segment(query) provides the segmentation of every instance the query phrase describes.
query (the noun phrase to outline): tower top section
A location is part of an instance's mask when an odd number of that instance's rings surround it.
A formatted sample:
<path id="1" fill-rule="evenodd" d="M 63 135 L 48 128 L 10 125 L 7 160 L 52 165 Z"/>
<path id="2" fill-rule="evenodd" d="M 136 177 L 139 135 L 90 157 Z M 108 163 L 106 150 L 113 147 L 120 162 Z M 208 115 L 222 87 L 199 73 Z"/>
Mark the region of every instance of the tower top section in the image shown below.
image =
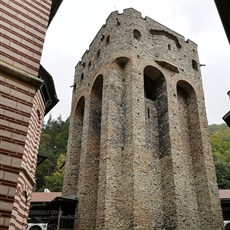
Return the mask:
<path id="1" fill-rule="evenodd" d="M 95 75 L 100 69 L 105 67 L 107 64 L 111 65 L 117 58 L 125 58 L 134 62 L 147 60 L 150 62 L 155 62 L 160 66 L 169 70 L 175 73 L 184 73 L 186 68 L 188 71 L 190 76 L 198 74 L 200 78 L 200 71 L 199 61 L 196 44 L 190 40 L 185 40 L 184 36 L 181 35 L 159 23 L 148 17 L 143 18 L 140 12 L 132 8 L 128 8 L 123 10 L 121 14 L 116 11 L 112 12 L 107 19 L 105 24 L 102 26 L 84 54 L 76 67 L 74 84 L 79 81 L 80 82 L 85 77 Z M 124 59 L 118 59 L 122 61 Z"/>
<path id="2" fill-rule="evenodd" d="M 163 40 L 168 39 L 174 42 L 177 48 L 179 49 L 187 47 L 190 47 L 195 50 L 197 49 L 197 45 L 189 39 L 185 41 L 185 37 L 154 20 L 147 16 L 143 18 L 140 12 L 132 8 L 123 9 L 123 13 L 120 13 L 117 11 L 112 12 L 108 17 L 105 24 L 102 26 L 89 46 L 89 49 L 85 51 L 83 55 L 79 64 L 84 66 L 86 61 L 93 52 L 97 57 L 101 55 L 101 52 L 104 46 L 104 44 L 107 45 L 111 42 L 115 45 L 117 50 L 121 49 L 122 50 L 126 49 L 126 48 L 131 49 L 133 44 L 130 40 L 126 33 L 129 31 L 133 32 L 134 36 L 137 40 L 141 40 L 143 44 L 145 41 L 148 42 L 148 38 L 156 35 L 163 36 Z M 115 42 L 116 39 L 119 42 Z M 122 35 L 123 39 L 121 40 Z"/>

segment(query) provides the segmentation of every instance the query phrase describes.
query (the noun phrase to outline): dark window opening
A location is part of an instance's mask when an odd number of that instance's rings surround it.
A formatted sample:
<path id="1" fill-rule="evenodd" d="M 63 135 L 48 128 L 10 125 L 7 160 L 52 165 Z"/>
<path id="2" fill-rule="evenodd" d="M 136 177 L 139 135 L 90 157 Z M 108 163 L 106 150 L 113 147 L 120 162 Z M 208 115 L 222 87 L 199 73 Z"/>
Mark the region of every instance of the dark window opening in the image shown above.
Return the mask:
<path id="1" fill-rule="evenodd" d="M 101 57 L 100 56 L 100 48 L 97 52 L 97 58 Z"/>
<path id="2" fill-rule="evenodd" d="M 37 109 L 36 113 L 37 111 L 37 115 L 39 122 L 41 118 L 41 116 L 40 111 Z"/>
<path id="3" fill-rule="evenodd" d="M 116 59 L 116 63 L 118 64 L 121 69 L 125 69 L 126 66 L 129 61 L 130 60 L 126 57 L 120 57 Z"/>
<path id="4" fill-rule="evenodd" d="M 108 35 L 106 39 L 106 44 L 108 45 L 110 41 L 110 36 Z"/>
<path id="5" fill-rule="evenodd" d="M 144 75 L 144 83 L 145 97 L 153 101 L 155 101 L 156 97 L 156 88 L 154 82 L 146 75 Z"/>
<path id="6" fill-rule="evenodd" d="M 194 70 L 198 70 L 198 65 L 196 61 L 194 60 L 192 60 L 192 66 Z"/>
<path id="7" fill-rule="evenodd" d="M 81 81 L 83 81 L 84 77 L 84 73 L 82 73 L 81 76 Z"/>
<path id="8" fill-rule="evenodd" d="M 115 25 L 120 26 L 121 24 L 120 22 L 117 17 L 116 20 L 117 24 Z"/>
<path id="9" fill-rule="evenodd" d="M 133 32 L 133 37 L 137 39 L 138 40 L 140 40 L 141 36 L 141 34 L 139 30 L 134 29 Z"/>

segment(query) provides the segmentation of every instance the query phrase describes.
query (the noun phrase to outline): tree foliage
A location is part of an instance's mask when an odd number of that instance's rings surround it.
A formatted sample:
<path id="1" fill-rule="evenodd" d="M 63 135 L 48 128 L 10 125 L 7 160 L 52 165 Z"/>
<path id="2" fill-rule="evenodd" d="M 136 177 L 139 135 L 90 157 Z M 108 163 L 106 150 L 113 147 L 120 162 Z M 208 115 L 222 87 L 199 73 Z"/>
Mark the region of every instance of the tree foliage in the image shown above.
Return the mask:
<path id="1" fill-rule="evenodd" d="M 42 191 L 46 188 L 53 192 L 62 190 L 63 175 L 64 173 L 63 163 L 65 162 L 65 158 L 67 147 L 68 134 L 69 124 L 69 118 L 64 122 L 60 116 L 55 120 L 50 116 L 48 120 L 44 125 L 42 130 L 40 143 L 39 154 L 48 157 L 42 164 L 37 167 L 36 178 L 36 191 Z M 230 129 L 227 125 L 223 124 L 217 125 L 214 124 L 209 126 L 211 144 L 215 163 L 218 185 L 220 189 L 225 189 L 230 188 Z"/>
<path id="2" fill-rule="evenodd" d="M 62 184 L 64 169 L 60 167 L 64 164 L 67 147 L 68 134 L 69 124 L 69 119 L 63 121 L 60 115 L 55 121 L 50 114 L 49 120 L 44 124 L 42 130 L 40 143 L 38 155 L 47 157 L 45 161 L 37 167 L 36 176 L 36 191 L 43 191 L 46 187 L 51 191 L 61 191 L 62 187 Z"/>
<path id="3" fill-rule="evenodd" d="M 210 137 L 215 164 L 218 185 L 220 189 L 229 189 L 230 187 L 230 129 L 228 126 L 224 124 L 219 124 L 221 125 L 210 125 L 209 127 L 210 133 Z"/>

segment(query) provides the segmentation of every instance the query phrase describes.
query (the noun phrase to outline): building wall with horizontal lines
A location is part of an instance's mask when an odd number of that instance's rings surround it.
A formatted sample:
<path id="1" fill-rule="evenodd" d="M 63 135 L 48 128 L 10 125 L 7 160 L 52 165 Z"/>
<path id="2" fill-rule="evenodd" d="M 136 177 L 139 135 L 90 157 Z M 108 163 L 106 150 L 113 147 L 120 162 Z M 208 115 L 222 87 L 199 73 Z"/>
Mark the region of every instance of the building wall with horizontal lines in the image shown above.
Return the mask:
<path id="1" fill-rule="evenodd" d="M 40 60 L 42 52 L 45 36 L 47 28 L 51 5 L 52 1 L 50 0 L 15 0 L 11 1 L 7 0 L 1 0 L 1 9 L 2 13 L 0 17 L 1 23 L 0 28 L 1 26 L 1 61 L 5 62 L 31 74 L 37 76 L 40 64 Z"/>
<path id="2" fill-rule="evenodd" d="M 1 161 L 0 168 L 0 229 L 25 229 L 27 224 L 27 218 L 29 210 L 31 195 L 35 182 L 35 173 L 37 161 L 37 155 L 42 124 L 45 112 L 45 107 L 44 100 L 39 90 L 42 80 L 38 78 L 40 65 L 40 61 L 51 8 L 52 0 L 1 0 L 0 15 L 1 25 L 0 74 L 0 136 L 1 140 L 0 147 L 0 157 Z"/>
<path id="3" fill-rule="evenodd" d="M 1 140 L 0 153 L 1 157 L 1 165 L 0 169 L 1 173 L 0 182 L 1 186 L 1 190 L 0 194 L 1 198 L 1 221 L 0 226 L 4 229 L 8 229 L 10 217 L 12 221 L 10 225 L 17 229 L 21 229 L 21 227 L 25 225 L 29 209 L 30 194 L 32 192 L 35 181 L 34 179 L 36 167 L 38 146 L 39 146 L 40 134 L 45 110 L 45 106 L 40 92 L 30 85 L 22 82 L 17 81 L 13 78 L 8 76 L 5 74 L 1 74 L 0 79 L 1 88 L 0 113 L 0 124 L 1 132 L 0 136 Z"/>

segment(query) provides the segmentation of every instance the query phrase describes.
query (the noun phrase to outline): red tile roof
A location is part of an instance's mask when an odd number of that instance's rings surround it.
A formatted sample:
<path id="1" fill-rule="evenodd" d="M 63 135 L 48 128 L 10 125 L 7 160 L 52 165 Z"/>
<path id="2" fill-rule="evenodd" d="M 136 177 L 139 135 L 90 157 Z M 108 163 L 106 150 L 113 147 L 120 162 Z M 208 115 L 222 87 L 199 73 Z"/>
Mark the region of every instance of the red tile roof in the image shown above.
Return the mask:
<path id="1" fill-rule="evenodd" d="M 227 189 L 223 190 L 219 190 L 219 197 L 222 199 L 230 199 L 230 189 Z"/>
<path id="2" fill-rule="evenodd" d="M 62 193 L 60 192 L 34 192 L 32 195 L 31 203 L 32 202 L 49 202 L 53 200 L 53 199 L 62 195 Z M 219 197 L 222 199 L 230 199 L 230 188 L 229 190 L 225 189 L 227 190 L 219 190 Z"/>
<path id="3" fill-rule="evenodd" d="M 31 202 L 49 202 L 53 200 L 55 198 L 62 195 L 62 193 L 60 192 L 34 192 L 33 194 L 32 192 L 32 197 Z"/>

